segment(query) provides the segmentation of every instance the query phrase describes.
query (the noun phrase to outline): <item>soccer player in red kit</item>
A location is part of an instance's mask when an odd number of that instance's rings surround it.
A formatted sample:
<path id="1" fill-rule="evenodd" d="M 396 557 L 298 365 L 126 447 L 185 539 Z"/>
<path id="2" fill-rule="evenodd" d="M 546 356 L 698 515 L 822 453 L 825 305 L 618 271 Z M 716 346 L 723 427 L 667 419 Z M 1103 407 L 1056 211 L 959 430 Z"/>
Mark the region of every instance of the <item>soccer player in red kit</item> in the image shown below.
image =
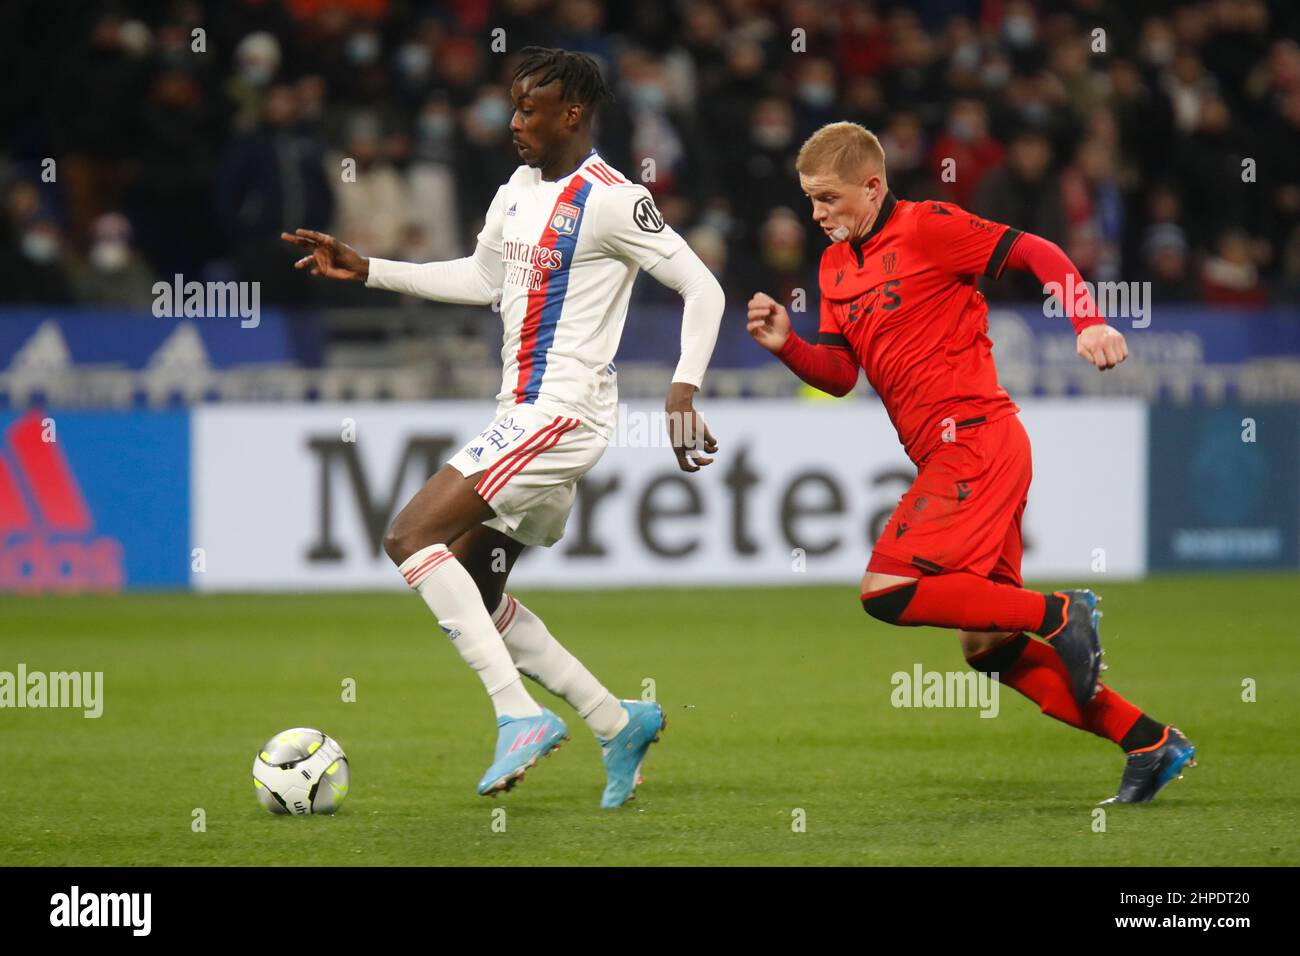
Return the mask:
<path id="1" fill-rule="evenodd" d="M 1195 748 L 1176 728 L 1160 723 L 1098 681 L 1101 664 L 1098 599 L 1088 590 L 1041 593 L 1021 587 L 1021 523 L 1032 473 L 1030 443 L 1014 403 L 998 383 L 987 324 L 987 304 L 975 285 L 979 275 L 995 279 L 1007 268 L 1029 271 L 1043 282 L 1086 291 L 1064 305 L 1078 336 L 1078 354 L 1101 370 L 1113 368 L 1128 355 L 1124 336 L 1099 317 L 1077 270 L 1055 243 L 975 216 L 950 203 L 899 201 L 887 188 L 884 153 L 875 135 L 857 124 L 841 122 L 821 128 L 802 146 L 797 163 L 801 186 L 812 202 L 813 219 L 831 241 L 820 265 L 821 315 L 818 342 L 810 345 L 792 331 L 786 309 L 762 292 L 748 302 L 749 333 L 807 383 L 839 397 L 855 388 L 860 367 L 881 399 L 918 474 L 878 538 L 860 588 L 866 613 L 890 624 L 956 628 L 967 662 L 1028 697 L 1052 717 L 1115 742 L 1129 755 L 1119 790 L 1108 802 L 1148 802 L 1187 765 L 1194 765 Z"/>

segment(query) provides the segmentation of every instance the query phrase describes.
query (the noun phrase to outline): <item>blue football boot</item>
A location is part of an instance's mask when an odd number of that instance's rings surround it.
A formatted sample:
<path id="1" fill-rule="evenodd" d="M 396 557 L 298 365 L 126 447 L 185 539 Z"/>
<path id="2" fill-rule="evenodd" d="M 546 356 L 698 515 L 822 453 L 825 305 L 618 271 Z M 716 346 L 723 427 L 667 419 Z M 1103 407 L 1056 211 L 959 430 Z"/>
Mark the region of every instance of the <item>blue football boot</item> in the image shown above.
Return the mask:
<path id="1" fill-rule="evenodd" d="M 612 740 L 598 738 L 607 774 L 607 784 L 601 799 L 601 808 L 618 808 L 634 798 L 636 786 L 642 782 L 640 769 L 650 745 L 659 739 L 660 733 L 666 726 L 666 720 L 659 704 L 653 701 L 623 700 L 620 705 L 629 713 L 628 723 Z"/>
<path id="2" fill-rule="evenodd" d="M 1186 767 L 1195 767 L 1196 748 L 1179 730 L 1171 725 L 1167 728 L 1163 739 L 1155 746 L 1129 754 L 1118 793 L 1102 803 L 1148 803 L 1172 780 L 1181 778 L 1181 771 Z"/>
<path id="3" fill-rule="evenodd" d="M 523 778 L 526 771 L 559 747 L 562 741 L 568 739 L 567 728 L 563 721 L 550 710 L 543 708 L 541 714 L 535 717 L 515 718 L 503 715 L 498 720 L 498 739 L 493 763 L 478 784 L 477 791 L 480 795 L 494 795 L 500 791 L 509 791 Z"/>

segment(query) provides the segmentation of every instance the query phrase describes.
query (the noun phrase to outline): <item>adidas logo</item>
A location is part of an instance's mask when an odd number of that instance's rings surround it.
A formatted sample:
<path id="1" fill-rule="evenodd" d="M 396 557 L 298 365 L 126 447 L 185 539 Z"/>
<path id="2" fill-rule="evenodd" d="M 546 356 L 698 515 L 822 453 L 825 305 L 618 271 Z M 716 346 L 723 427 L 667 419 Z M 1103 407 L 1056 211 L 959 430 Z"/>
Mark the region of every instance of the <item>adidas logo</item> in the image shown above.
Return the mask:
<path id="1" fill-rule="evenodd" d="M 470 458 L 476 462 L 480 460 L 481 455 L 483 451 L 483 446 L 478 446 L 468 449 L 467 453 Z"/>
<path id="2" fill-rule="evenodd" d="M 95 534 L 93 517 L 67 459 L 41 413 L 33 410 L 14 421 L 5 432 L 0 452 L 0 591 L 41 592 L 45 591 L 120 590 L 125 580 L 122 543 L 116 538 Z"/>
<path id="3" fill-rule="evenodd" d="M 515 216 L 516 212 L 517 203 L 512 203 L 508 210 L 506 214 L 508 216 Z"/>

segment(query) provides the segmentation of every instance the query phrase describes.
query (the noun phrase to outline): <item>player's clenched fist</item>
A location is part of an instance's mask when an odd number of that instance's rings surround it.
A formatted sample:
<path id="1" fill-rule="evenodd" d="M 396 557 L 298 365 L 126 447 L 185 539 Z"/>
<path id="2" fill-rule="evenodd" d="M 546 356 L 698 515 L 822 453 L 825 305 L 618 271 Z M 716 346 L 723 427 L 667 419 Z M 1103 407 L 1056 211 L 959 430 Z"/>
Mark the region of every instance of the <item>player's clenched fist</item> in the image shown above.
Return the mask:
<path id="1" fill-rule="evenodd" d="M 773 353 L 780 352 L 791 332 L 791 326 L 786 309 L 768 295 L 760 292 L 755 294 L 748 302 L 747 328 L 751 336 L 766 349 Z"/>
<path id="2" fill-rule="evenodd" d="M 1077 354 L 1103 371 L 1114 367 L 1124 360 L 1128 354 L 1126 342 L 1122 333 L 1110 326 L 1099 324 L 1084 329 L 1077 337 Z"/>
<path id="3" fill-rule="evenodd" d="M 311 268 L 311 275 L 348 281 L 365 282 L 369 273 L 369 260 L 344 243 L 329 235 L 311 230 L 300 228 L 292 235 L 282 232 L 281 238 L 309 253 L 295 262 L 295 269 Z"/>

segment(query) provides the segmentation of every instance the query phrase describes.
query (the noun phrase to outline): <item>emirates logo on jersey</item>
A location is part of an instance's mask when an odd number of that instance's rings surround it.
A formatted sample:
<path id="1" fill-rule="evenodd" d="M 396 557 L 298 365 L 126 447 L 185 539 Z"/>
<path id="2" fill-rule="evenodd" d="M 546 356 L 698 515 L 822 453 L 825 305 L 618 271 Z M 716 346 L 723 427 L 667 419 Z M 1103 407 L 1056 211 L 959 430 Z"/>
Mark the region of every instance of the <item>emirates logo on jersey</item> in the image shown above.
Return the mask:
<path id="1" fill-rule="evenodd" d="M 540 269 L 552 270 L 560 268 L 563 261 L 562 252 L 558 249 L 515 240 L 504 240 L 502 246 L 502 258 L 508 264 L 513 263 Z"/>
<path id="2" fill-rule="evenodd" d="M 530 292 L 543 288 L 548 272 L 563 268 L 563 255 L 560 249 L 514 240 L 504 240 L 502 250 L 504 269 L 503 288 L 508 286 Z"/>

